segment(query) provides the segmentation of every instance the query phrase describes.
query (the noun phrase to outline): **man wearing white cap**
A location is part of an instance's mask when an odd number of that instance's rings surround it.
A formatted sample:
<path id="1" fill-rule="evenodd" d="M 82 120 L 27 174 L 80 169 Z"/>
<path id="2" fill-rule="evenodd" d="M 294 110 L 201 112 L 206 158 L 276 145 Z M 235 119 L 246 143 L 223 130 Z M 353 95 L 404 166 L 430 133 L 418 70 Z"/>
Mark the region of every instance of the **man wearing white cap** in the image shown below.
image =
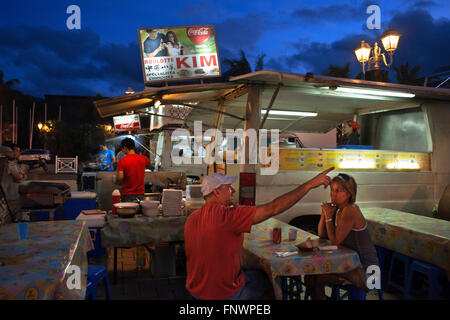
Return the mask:
<path id="1" fill-rule="evenodd" d="M 295 189 L 264 205 L 258 206 L 232 206 L 232 196 L 235 191 L 231 185 L 238 177 L 229 177 L 219 173 L 211 174 L 204 179 L 202 185 L 202 192 L 205 199 L 205 205 L 191 214 L 186 221 L 184 234 L 187 263 L 187 272 L 186 287 L 193 297 L 200 299 L 208 299 L 219 300 L 223 299 L 240 300 L 248 300 L 259 299 L 270 286 L 267 277 L 263 271 L 257 270 L 241 270 L 241 256 L 243 245 L 243 233 L 250 233 L 252 224 L 257 224 L 288 209 L 301 199 L 312 189 L 321 185 L 328 186 L 331 180 L 326 174 L 335 168 L 329 168 Z"/>

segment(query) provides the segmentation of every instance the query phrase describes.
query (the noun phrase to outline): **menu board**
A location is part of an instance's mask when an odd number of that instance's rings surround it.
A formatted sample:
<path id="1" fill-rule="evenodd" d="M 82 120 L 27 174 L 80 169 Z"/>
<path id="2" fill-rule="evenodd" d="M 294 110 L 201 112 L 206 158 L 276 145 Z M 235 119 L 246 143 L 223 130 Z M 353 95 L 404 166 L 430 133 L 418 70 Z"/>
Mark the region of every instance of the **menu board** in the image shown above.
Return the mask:
<path id="1" fill-rule="evenodd" d="M 219 59 L 216 40 L 215 27 L 211 25 L 203 26 L 172 27 L 160 28 L 147 28 L 138 30 L 143 76 L 145 83 L 211 77 L 217 77 L 221 75 Z"/>
<path id="2" fill-rule="evenodd" d="M 365 171 L 431 171 L 431 154 L 427 153 L 411 152 L 404 152 L 376 150 L 331 150 L 279 149 L 279 170 L 324 170 L 331 167 L 338 169 Z M 268 164 L 262 167 L 267 167 L 271 165 Z"/>

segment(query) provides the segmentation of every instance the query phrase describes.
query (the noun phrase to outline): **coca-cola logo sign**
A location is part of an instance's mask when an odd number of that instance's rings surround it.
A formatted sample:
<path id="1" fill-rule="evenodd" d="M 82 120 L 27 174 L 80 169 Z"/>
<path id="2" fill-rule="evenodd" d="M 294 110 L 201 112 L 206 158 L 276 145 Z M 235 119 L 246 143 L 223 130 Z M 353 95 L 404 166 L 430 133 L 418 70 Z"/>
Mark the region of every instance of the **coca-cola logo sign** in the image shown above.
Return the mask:
<path id="1" fill-rule="evenodd" d="M 191 41 L 197 44 L 201 44 L 207 42 L 210 37 L 211 33 L 209 27 L 190 27 L 186 29 L 186 31 L 187 35 Z"/>

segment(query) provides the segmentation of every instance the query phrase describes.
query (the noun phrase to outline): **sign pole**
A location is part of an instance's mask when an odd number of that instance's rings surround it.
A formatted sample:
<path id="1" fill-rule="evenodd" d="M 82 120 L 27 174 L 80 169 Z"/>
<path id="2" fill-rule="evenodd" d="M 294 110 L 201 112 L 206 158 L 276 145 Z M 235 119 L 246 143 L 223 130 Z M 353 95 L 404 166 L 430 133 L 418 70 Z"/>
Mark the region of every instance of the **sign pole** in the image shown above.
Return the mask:
<path id="1" fill-rule="evenodd" d="M 12 114 L 12 133 L 11 140 L 14 145 L 15 141 L 14 142 L 15 135 L 15 99 L 13 99 Z"/>
<path id="2" fill-rule="evenodd" d="M 3 118 L 2 120 L 3 112 L 3 105 L 0 105 L 0 145 L 3 145 L 3 129 L 2 124 Z"/>
<path id="3" fill-rule="evenodd" d="M 29 149 L 32 149 L 33 132 L 34 126 L 34 116 L 35 106 L 35 102 L 33 101 L 32 111 L 30 108 L 30 136 L 29 145 Z"/>

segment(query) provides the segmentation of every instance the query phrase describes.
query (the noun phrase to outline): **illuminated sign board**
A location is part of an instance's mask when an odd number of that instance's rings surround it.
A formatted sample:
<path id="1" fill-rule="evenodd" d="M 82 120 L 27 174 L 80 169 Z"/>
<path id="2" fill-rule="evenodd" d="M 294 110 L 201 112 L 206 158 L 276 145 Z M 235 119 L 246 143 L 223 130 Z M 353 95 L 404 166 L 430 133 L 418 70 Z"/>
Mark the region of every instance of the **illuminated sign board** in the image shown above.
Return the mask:
<path id="1" fill-rule="evenodd" d="M 137 130 L 141 129 L 140 119 L 138 114 L 134 114 L 130 115 L 120 116 L 113 117 L 114 125 L 114 130 L 118 132 L 124 131 L 128 131 Z"/>
<path id="2" fill-rule="evenodd" d="M 147 28 L 138 30 L 144 83 L 177 80 L 182 80 L 211 77 L 217 77 L 221 75 L 216 39 L 215 27 L 211 25 L 204 26 L 173 27 L 161 28 Z"/>

